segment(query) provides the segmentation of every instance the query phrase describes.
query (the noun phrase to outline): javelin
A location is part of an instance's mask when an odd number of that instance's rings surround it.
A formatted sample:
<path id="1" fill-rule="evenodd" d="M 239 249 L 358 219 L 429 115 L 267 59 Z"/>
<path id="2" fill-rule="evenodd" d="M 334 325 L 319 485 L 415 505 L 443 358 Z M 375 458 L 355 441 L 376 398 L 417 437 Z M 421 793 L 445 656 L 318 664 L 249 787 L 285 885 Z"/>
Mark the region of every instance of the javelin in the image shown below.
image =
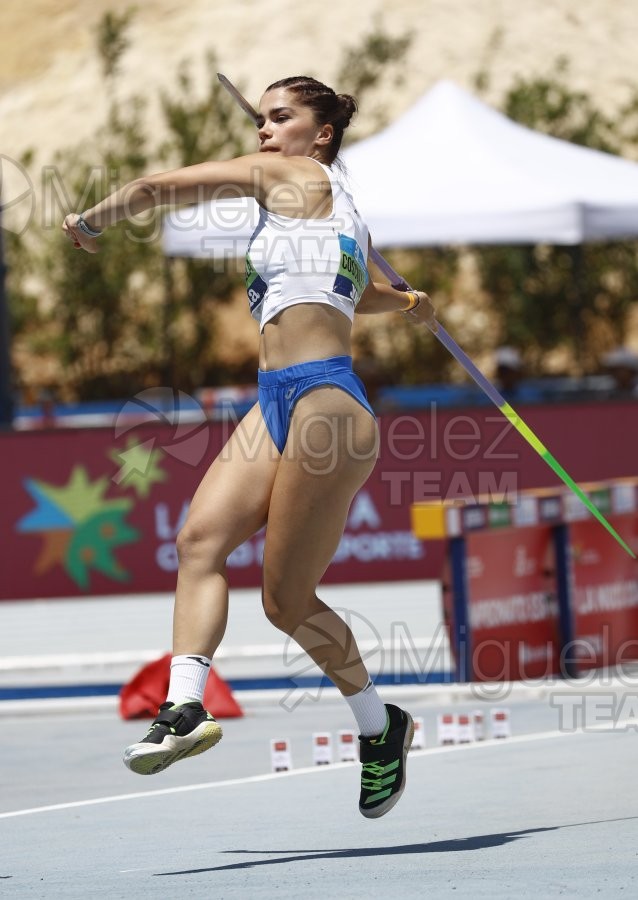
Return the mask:
<path id="1" fill-rule="evenodd" d="M 566 484 L 585 506 L 632 558 L 636 559 L 636 555 L 591 500 L 565 470 L 529 427 L 453 339 L 439 322 L 435 326 L 427 325 L 432 334 L 437 338 L 496 406 L 499 410 L 561 480 Z M 373 246 L 370 251 L 370 258 L 389 280 L 392 286 L 400 290 L 413 290 L 410 286 L 391 266 Z M 218 78 L 223 86 L 247 115 L 258 125 L 260 115 L 223 74 L 218 73 Z"/>

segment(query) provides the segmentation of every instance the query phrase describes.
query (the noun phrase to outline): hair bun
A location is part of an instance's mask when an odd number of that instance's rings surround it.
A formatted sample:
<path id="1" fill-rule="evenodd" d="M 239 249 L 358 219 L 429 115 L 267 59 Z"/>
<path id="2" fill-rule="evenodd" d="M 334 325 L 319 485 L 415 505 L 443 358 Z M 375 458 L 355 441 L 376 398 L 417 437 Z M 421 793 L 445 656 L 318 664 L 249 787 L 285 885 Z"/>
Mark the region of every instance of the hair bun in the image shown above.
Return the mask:
<path id="1" fill-rule="evenodd" d="M 358 108 L 357 102 L 354 97 L 348 94 L 338 94 L 337 99 L 339 102 L 339 116 L 344 128 L 348 126 L 353 115 L 357 112 Z"/>

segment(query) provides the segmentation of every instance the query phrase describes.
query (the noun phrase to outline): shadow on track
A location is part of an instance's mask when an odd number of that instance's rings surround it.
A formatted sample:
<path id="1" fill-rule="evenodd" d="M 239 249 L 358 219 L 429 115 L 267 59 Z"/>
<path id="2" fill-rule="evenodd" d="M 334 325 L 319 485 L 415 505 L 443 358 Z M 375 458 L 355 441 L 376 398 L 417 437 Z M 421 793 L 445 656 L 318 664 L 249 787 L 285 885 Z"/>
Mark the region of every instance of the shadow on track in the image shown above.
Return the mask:
<path id="1" fill-rule="evenodd" d="M 218 866 L 166 872 L 154 873 L 154 877 L 188 875 L 218 871 L 226 871 L 314 860 L 359 858 L 426 853 L 442 853 L 485 849 L 504 845 L 531 835 L 569 828 L 634 820 L 638 817 L 625 818 L 584 822 L 484 835 L 479 835 L 442 841 L 383 847 L 348 848 L 344 849 L 305 851 L 297 851 L 295 855 L 289 855 L 272 859 L 263 859 Z M 264 851 L 230 850 L 224 853 L 250 855 L 280 853 L 291 853 L 291 851 Z"/>
<path id="2" fill-rule="evenodd" d="M 313 860 L 359 858 L 400 855 L 405 854 L 450 852 L 464 850 L 474 850 L 503 845 L 532 833 L 554 830 L 553 828 L 541 828 L 524 831 L 490 835 L 483 835 L 451 840 L 384 847 L 350 848 L 321 851 L 303 851 L 297 854 L 277 858 L 235 863 L 221 866 L 169 872 L 154 873 L 159 876 L 178 875 L 186 875 L 217 871 L 223 871 Z M 238 854 L 279 853 L 291 851 L 254 851 L 232 850 L 224 852 Z"/>

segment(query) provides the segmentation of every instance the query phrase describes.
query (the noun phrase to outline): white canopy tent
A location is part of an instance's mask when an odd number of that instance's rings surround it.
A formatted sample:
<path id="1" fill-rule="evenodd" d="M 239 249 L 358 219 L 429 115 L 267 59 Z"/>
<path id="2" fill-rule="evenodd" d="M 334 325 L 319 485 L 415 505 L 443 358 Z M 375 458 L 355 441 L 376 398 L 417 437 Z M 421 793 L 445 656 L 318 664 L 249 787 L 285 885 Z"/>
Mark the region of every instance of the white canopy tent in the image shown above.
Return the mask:
<path id="1" fill-rule="evenodd" d="M 441 81 L 387 129 L 346 149 L 343 154 L 355 198 L 377 247 L 461 244 L 550 243 L 572 245 L 591 240 L 617 239 L 638 236 L 638 164 L 537 133 L 517 124 L 450 82 Z M 243 255 L 258 215 L 253 200 L 221 201 L 173 212 L 164 219 L 164 252 L 170 256 L 206 256 L 222 260 Z"/>

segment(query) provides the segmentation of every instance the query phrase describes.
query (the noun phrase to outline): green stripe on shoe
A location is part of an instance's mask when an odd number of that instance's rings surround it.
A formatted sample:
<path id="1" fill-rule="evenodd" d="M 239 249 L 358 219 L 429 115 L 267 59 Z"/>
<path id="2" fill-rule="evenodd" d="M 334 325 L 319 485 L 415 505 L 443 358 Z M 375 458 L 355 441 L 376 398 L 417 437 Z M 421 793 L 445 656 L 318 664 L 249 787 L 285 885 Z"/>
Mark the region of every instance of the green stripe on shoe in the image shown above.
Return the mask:
<path id="1" fill-rule="evenodd" d="M 366 805 L 370 803 L 378 801 L 384 799 L 392 794 L 392 789 L 388 789 L 380 793 L 366 799 L 365 804 Z"/>
<path id="2" fill-rule="evenodd" d="M 394 774 L 380 781 L 379 788 L 383 788 L 390 784 L 391 784 L 396 781 L 397 776 L 398 775 Z"/>

